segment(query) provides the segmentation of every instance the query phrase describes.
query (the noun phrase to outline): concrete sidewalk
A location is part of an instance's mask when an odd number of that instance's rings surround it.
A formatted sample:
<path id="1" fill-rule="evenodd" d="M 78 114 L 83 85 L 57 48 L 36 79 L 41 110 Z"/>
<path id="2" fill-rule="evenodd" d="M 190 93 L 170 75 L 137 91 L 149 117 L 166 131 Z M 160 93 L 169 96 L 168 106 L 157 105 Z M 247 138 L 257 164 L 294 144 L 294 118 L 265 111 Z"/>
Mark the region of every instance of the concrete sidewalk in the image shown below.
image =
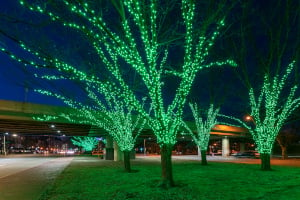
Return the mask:
<path id="1" fill-rule="evenodd" d="M 47 187 L 48 185 L 52 183 L 55 179 L 63 170 L 73 159 L 73 157 L 57 157 L 59 158 L 54 158 L 35 166 L 30 166 L 22 171 L 17 171 L 16 173 L 0 178 L 0 200 L 37 200 L 41 195 Z M 24 160 L 24 166 L 26 163 Z"/>

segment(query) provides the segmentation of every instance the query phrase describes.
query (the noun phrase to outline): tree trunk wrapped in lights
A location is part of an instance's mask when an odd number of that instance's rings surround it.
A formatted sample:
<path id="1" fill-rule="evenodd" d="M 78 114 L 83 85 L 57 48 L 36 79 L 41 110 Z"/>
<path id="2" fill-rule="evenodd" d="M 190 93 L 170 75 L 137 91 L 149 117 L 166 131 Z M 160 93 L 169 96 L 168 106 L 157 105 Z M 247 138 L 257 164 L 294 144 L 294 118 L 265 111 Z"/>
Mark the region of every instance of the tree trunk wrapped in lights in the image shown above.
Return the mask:
<path id="1" fill-rule="evenodd" d="M 37 68 L 50 68 L 58 70 L 59 74 L 66 73 L 68 79 L 93 85 L 93 90 L 102 94 L 103 92 L 115 94 L 124 102 L 125 107 L 132 108 L 147 120 L 148 124 L 153 131 L 161 148 L 162 174 L 162 186 L 170 187 L 174 185 L 172 170 L 172 161 L 171 156 L 172 148 L 176 141 L 176 136 L 181 125 L 183 111 L 190 89 L 198 71 L 207 68 L 226 65 L 237 66 L 232 60 L 214 61 L 209 57 L 209 52 L 224 25 L 224 15 L 225 1 L 217 4 L 213 13 L 199 25 L 199 21 L 195 18 L 196 10 L 197 1 L 181 0 L 181 8 L 183 23 L 178 23 L 178 26 L 170 27 L 168 33 L 162 32 L 166 29 L 165 18 L 173 15 L 168 16 L 169 13 L 164 10 L 164 5 L 167 10 L 178 5 L 176 1 L 165 1 L 150 0 L 146 2 L 128 0 L 120 1 L 112 1 L 120 20 L 120 29 L 116 29 L 110 18 L 106 21 L 95 2 L 89 1 L 72 1 L 66 0 L 58 2 L 59 6 L 58 10 L 51 8 L 51 4 L 33 5 L 24 0 L 20 0 L 21 4 L 33 11 L 49 16 L 51 20 L 59 22 L 65 27 L 82 33 L 92 47 L 92 51 L 100 61 L 99 70 L 102 66 L 109 75 L 98 73 L 92 74 L 91 70 L 87 72 L 76 66 L 64 61 L 59 57 L 52 57 L 36 50 L 23 42 L 18 41 L 22 48 L 37 58 L 29 61 L 15 55 L 5 48 L 0 48 L 1 51 L 7 54 L 12 58 L 28 66 L 33 66 Z M 169 54 L 170 48 L 176 40 L 184 44 L 182 63 L 180 69 L 170 70 L 170 61 Z M 164 79 L 165 75 L 178 77 L 179 83 L 177 89 L 172 99 L 166 103 L 163 91 L 168 87 Z M 123 68 L 130 68 L 143 86 L 143 96 L 137 91 L 132 83 L 125 78 L 130 75 L 124 72 Z M 143 107 L 143 97 L 146 97 L 151 109 L 150 114 L 147 108 Z M 69 12 L 71 17 L 66 20 L 63 9 Z M 95 94 L 93 100 L 97 99 L 101 95 Z M 93 114 L 92 107 L 86 109 Z M 93 124 L 98 124 L 97 119 Z M 120 138 L 120 143 L 125 142 Z M 180 33 L 171 34 L 177 31 Z"/>
<path id="2" fill-rule="evenodd" d="M 161 156 L 162 174 L 162 180 L 160 184 L 163 187 L 167 187 L 165 188 L 172 187 L 174 183 L 172 165 L 172 157 L 173 144 L 164 144 L 160 146 L 161 148 Z"/>
<path id="3" fill-rule="evenodd" d="M 254 126 L 249 126 L 242 121 L 235 118 L 230 118 L 237 121 L 244 125 L 244 127 L 248 129 L 254 140 L 257 146 L 258 152 L 260 153 L 261 163 L 261 170 L 271 170 L 270 158 L 275 140 L 285 122 L 295 109 L 300 106 L 300 98 L 295 98 L 295 93 L 298 87 L 297 84 L 290 88 L 289 94 L 285 97 L 283 93 L 288 77 L 292 71 L 295 64 L 295 60 L 288 65 L 285 73 L 280 79 L 279 74 L 272 78 L 268 76 L 270 75 L 265 74 L 263 85 L 258 96 L 256 98 L 253 87 L 250 89 L 249 94 L 251 112 L 250 116 L 251 122 Z M 283 98 L 286 100 L 282 103 Z"/>
<path id="4" fill-rule="evenodd" d="M 213 104 L 211 104 L 207 112 L 206 120 L 201 117 L 201 114 L 197 104 L 193 104 L 189 103 L 190 107 L 192 111 L 195 121 L 196 129 L 197 133 L 195 135 L 192 129 L 184 122 L 183 121 L 183 125 L 188 132 L 192 137 L 194 141 L 200 150 L 201 154 L 201 164 L 203 165 L 207 165 L 206 153 L 207 151 L 209 141 L 210 133 L 211 129 L 217 124 L 216 116 L 217 117 L 219 110 L 219 108 L 215 109 L 214 108 Z"/>

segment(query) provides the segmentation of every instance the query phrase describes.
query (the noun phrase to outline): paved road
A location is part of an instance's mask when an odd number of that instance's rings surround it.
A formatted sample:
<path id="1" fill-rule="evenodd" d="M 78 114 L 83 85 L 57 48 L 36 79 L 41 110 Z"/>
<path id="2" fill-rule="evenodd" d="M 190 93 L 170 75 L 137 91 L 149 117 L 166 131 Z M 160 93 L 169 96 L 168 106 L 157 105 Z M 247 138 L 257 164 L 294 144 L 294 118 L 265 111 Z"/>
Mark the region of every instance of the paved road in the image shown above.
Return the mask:
<path id="1" fill-rule="evenodd" d="M 19 157 L 5 158 L 1 157 L 0 160 L 0 200 L 37 200 L 41 194 L 46 188 L 56 177 L 73 159 L 73 157 L 57 157 L 59 158 L 51 157 Z"/>

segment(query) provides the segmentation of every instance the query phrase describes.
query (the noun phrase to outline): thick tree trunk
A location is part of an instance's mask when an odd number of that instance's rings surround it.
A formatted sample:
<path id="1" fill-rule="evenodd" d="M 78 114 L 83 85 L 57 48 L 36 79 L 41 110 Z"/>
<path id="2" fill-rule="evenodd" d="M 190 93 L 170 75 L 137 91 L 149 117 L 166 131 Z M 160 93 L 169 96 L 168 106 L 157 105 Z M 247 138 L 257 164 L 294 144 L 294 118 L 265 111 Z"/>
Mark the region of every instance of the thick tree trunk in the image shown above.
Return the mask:
<path id="1" fill-rule="evenodd" d="M 283 138 L 278 136 L 277 139 L 276 139 L 281 148 L 281 151 L 282 159 L 287 159 L 288 155 L 287 157 L 287 147 L 286 142 L 285 144 Z"/>
<path id="2" fill-rule="evenodd" d="M 131 172 L 130 159 L 130 153 L 132 152 L 128 151 L 123 151 L 124 157 L 124 163 L 125 171 L 129 173 Z"/>
<path id="3" fill-rule="evenodd" d="M 172 153 L 173 145 L 168 144 L 164 144 L 162 145 L 161 146 L 161 158 L 162 176 L 162 181 L 160 184 L 160 186 L 165 188 L 169 188 L 174 186 L 173 176 L 172 165 Z"/>
<path id="4" fill-rule="evenodd" d="M 288 158 L 287 153 L 287 147 L 283 146 L 281 146 L 282 159 L 287 159 Z"/>
<path id="5" fill-rule="evenodd" d="M 203 165 L 207 165 L 206 152 L 206 150 L 201 150 L 201 164 Z"/>
<path id="6" fill-rule="evenodd" d="M 261 162 L 261 170 L 267 171 L 271 170 L 270 158 L 270 154 L 268 154 L 264 153 L 260 154 Z"/>

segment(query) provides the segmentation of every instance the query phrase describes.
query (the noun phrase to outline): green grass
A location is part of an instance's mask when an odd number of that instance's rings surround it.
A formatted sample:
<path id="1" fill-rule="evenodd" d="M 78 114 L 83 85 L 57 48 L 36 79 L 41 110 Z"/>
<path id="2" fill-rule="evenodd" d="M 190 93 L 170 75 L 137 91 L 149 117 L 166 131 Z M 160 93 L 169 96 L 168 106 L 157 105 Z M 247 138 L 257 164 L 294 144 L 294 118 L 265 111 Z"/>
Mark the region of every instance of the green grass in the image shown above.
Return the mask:
<path id="1" fill-rule="evenodd" d="M 157 187 L 160 180 L 161 169 L 159 162 L 132 161 L 132 168 L 139 171 L 135 173 L 124 173 L 122 163 L 102 160 L 95 158 L 76 157 L 73 161 L 56 180 L 45 192 L 42 196 L 41 200 L 49 199 L 50 200 L 123 200 L 128 199 L 133 200 L 197 200 L 206 199 L 219 200 L 266 199 L 287 200 L 300 199 L 300 169 L 295 167 L 273 166 L 273 171 L 261 171 L 259 165 L 249 164 L 243 164 L 212 162 L 207 166 L 201 166 L 199 162 L 193 161 L 178 161 L 174 162 L 173 169 L 175 182 L 177 186 L 168 190 Z M 91 162 L 85 162 L 86 158 Z"/>

